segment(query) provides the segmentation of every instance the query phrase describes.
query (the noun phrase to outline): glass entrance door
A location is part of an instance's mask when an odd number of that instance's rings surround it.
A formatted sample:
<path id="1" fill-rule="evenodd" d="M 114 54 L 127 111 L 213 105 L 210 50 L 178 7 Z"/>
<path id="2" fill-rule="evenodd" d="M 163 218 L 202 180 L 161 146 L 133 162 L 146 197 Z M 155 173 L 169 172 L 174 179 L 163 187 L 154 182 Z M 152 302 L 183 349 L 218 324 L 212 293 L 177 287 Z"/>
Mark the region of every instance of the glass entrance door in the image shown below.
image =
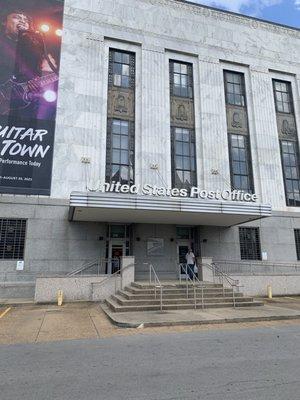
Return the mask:
<path id="1" fill-rule="evenodd" d="M 110 241 L 109 252 L 108 268 L 107 273 L 110 274 L 114 274 L 114 273 L 119 271 L 121 267 L 121 259 L 125 254 L 125 245 L 126 244 L 121 241 Z"/>
<path id="2" fill-rule="evenodd" d="M 186 254 L 187 254 L 190 247 L 191 246 L 189 242 L 179 242 L 177 246 L 177 252 L 178 260 L 178 264 L 182 264 L 186 265 Z M 185 272 L 181 267 L 181 269 L 180 273 L 182 278 L 186 277 L 185 276 Z"/>

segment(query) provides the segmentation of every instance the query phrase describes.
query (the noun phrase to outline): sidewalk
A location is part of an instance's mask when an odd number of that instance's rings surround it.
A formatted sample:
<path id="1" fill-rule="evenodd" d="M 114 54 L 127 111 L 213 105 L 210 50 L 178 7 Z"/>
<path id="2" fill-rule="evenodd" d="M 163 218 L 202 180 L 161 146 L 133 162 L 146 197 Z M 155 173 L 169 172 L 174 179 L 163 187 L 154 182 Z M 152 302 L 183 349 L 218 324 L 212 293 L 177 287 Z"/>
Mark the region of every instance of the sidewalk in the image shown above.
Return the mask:
<path id="1" fill-rule="evenodd" d="M 65 303 L 61 308 L 54 304 L 50 305 L 36 305 L 32 303 L 22 304 L 22 300 L 14 303 L 7 301 L 0 303 L 0 345 L 20 343 L 40 343 L 45 342 L 84 339 L 99 339 L 117 336 L 123 336 L 145 334 L 156 334 L 213 330 L 242 329 L 249 329 L 260 326 L 266 326 L 271 327 L 281 323 L 290 324 L 300 324 L 300 297 L 277 298 L 272 301 L 265 300 L 266 305 L 261 307 L 236 309 L 230 308 L 221 309 L 176 311 L 166 312 L 128 313 L 110 314 L 108 319 L 99 303 L 89 303 L 83 302 Z M 110 322 L 113 317 L 114 323 Z M 139 327 L 145 329 L 135 329 Z"/>
<path id="2" fill-rule="evenodd" d="M 283 320 L 300 319 L 300 297 L 285 297 L 283 298 L 274 298 L 273 300 L 261 299 L 265 302 L 265 306 L 255 307 L 232 308 L 185 310 L 171 310 L 159 312 L 158 311 L 136 312 L 122 312 L 116 313 L 111 311 L 107 305 L 101 305 L 102 309 L 111 321 L 111 322 L 120 327 L 133 328 L 191 325 L 236 323 Z"/>

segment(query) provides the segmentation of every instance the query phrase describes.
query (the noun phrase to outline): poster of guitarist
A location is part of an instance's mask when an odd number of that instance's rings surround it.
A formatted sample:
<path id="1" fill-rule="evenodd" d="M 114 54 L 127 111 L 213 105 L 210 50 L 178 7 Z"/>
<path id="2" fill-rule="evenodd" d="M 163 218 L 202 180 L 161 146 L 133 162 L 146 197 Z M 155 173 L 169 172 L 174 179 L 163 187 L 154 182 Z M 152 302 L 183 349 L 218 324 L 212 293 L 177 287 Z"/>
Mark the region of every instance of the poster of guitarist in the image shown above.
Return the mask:
<path id="1" fill-rule="evenodd" d="M 59 72 L 64 4 L 64 0 L 0 0 L 0 193 L 50 195 L 52 163 L 58 90 Z"/>
<path id="2" fill-rule="evenodd" d="M 58 69 L 57 60 L 52 52 L 57 53 L 55 45 L 60 46 L 60 39 L 57 35 L 49 40 L 50 36 L 46 34 L 43 30 L 47 30 L 49 26 L 45 22 L 39 27 L 37 23 L 40 18 L 40 14 L 36 9 L 28 7 L 24 8 L 14 7 L 15 4 L 8 6 L 9 3 L 18 3 L 15 1 L 4 1 L 0 1 L 2 13 L 1 23 L 0 44 L 0 115 L 14 115 L 23 117 L 49 119 L 54 118 L 55 112 L 58 75 Z M 56 31 L 60 21 L 56 21 Z"/>

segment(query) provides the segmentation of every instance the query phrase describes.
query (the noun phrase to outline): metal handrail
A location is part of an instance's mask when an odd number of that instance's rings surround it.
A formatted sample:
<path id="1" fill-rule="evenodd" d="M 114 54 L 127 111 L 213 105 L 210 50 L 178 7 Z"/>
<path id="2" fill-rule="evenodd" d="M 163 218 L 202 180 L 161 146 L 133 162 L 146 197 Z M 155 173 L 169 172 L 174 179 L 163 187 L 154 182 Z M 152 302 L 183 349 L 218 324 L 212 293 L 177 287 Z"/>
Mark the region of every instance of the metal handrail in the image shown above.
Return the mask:
<path id="1" fill-rule="evenodd" d="M 134 266 L 135 264 L 135 262 L 124 267 L 112 274 L 106 277 L 102 282 L 98 283 L 99 286 L 101 286 L 106 282 L 111 279 L 117 276 L 119 276 L 121 279 L 121 290 L 123 287 L 123 276 L 122 276 L 124 271 L 130 267 Z M 117 291 L 116 285 L 117 287 L 117 278 L 115 281 L 115 295 Z"/>
<path id="2" fill-rule="evenodd" d="M 204 263 L 202 263 L 202 266 L 206 266 L 207 267 L 213 272 L 213 276 L 214 282 L 215 284 L 215 277 L 219 277 L 219 281 L 222 285 L 223 293 L 223 298 L 225 295 L 225 284 L 224 286 L 225 281 L 229 284 L 232 290 L 233 303 L 233 307 L 236 308 L 236 304 L 235 291 L 236 289 L 239 293 L 239 288 L 243 286 L 239 285 L 239 281 L 232 278 L 228 275 L 221 271 L 219 267 L 214 263 L 210 264 Z M 195 280 L 201 283 L 195 274 L 193 270 L 192 272 L 193 276 L 193 280 L 189 277 L 186 264 L 179 264 L 180 271 L 180 273 L 182 268 L 185 272 L 186 277 L 193 282 L 194 282 Z M 204 308 L 203 305 L 203 283 L 202 286 L 202 308 Z M 180 283 L 181 281 L 181 273 L 180 275 Z M 187 292 L 188 294 L 188 290 L 187 288 Z"/>
<path id="3" fill-rule="evenodd" d="M 225 293 L 225 284 L 224 286 L 225 281 L 229 284 L 232 290 L 233 302 L 233 307 L 236 308 L 236 304 L 235 291 L 236 289 L 238 293 L 241 287 L 244 287 L 241 285 L 239 285 L 239 280 L 236 280 L 232 278 L 221 270 L 216 263 L 209 264 L 205 263 L 201 265 L 203 265 L 209 268 L 213 273 L 214 283 L 215 281 L 215 277 L 218 277 L 223 289 L 223 297 Z"/>
<path id="4" fill-rule="evenodd" d="M 163 309 L 163 286 L 160 281 L 156 272 L 155 269 L 151 263 L 144 263 L 144 265 L 148 265 L 149 267 L 149 281 L 150 287 L 152 284 L 152 275 L 154 278 L 154 289 L 155 301 L 157 297 L 156 290 L 158 287 L 160 290 L 160 311 L 164 310 Z"/>
<path id="5" fill-rule="evenodd" d="M 217 262 L 220 269 L 225 273 L 235 275 L 263 275 L 267 274 L 282 275 L 296 275 L 300 274 L 300 263 L 294 262 L 280 262 L 249 260 L 243 260 L 239 261 L 231 260 L 218 260 Z"/>
<path id="6" fill-rule="evenodd" d="M 203 310 L 205 308 L 204 299 L 204 289 L 203 284 L 198 278 L 195 274 L 194 271 L 190 271 L 192 272 L 193 279 L 191 279 L 188 273 L 186 264 L 179 264 L 179 270 L 180 284 L 181 282 L 181 271 L 182 269 L 185 273 L 186 279 L 186 287 L 187 299 L 189 299 L 189 282 L 190 280 L 193 286 L 194 300 L 194 306 L 196 310 L 197 308 L 197 299 L 196 288 L 199 287 L 201 288 L 201 305 Z M 196 283 L 197 281 L 199 284 L 198 286 Z"/>
<path id="7" fill-rule="evenodd" d="M 95 266 L 97 266 L 97 276 L 100 275 L 100 269 L 103 262 L 111 262 L 115 261 L 119 262 L 120 261 L 119 258 L 110 258 L 108 259 L 98 258 L 84 264 L 80 267 L 70 272 L 65 276 L 70 277 L 80 274 L 82 275 L 82 273 Z M 119 269 L 118 271 L 115 272 L 119 272 Z"/>

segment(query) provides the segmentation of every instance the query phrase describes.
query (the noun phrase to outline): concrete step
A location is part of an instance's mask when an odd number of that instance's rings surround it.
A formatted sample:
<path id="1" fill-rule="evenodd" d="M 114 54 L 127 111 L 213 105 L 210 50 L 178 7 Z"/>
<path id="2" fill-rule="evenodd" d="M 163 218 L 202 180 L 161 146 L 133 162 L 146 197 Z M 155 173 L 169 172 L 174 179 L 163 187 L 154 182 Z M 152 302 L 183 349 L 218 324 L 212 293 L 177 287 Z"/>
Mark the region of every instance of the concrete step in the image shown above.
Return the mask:
<path id="1" fill-rule="evenodd" d="M 160 305 L 156 305 L 130 306 L 122 306 L 112 299 L 106 299 L 106 303 L 112 311 L 117 312 L 128 312 L 151 311 L 160 311 Z M 163 304 L 163 310 L 165 311 L 167 310 L 194 309 L 194 304 L 175 304 L 167 305 Z M 226 308 L 233 307 L 233 302 L 224 303 L 214 303 L 204 304 L 204 309 L 211 308 Z M 236 302 L 236 307 L 245 307 L 262 306 L 264 302 L 253 301 L 249 302 Z M 201 304 L 197 305 L 197 310 L 202 308 Z"/>
<path id="2" fill-rule="evenodd" d="M 125 287 L 125 291 L 132 294 L 141 295 L 153 295 L 155 292 L 155 288 L 143 289 L 132 287 Z M 186 287 L 163 287 L 163 293 L 166 294 L 173 294 L 184 293 L 188 292 Z M 223 289 L 222 287 L 218 288 L 207 288 L 203 287 L 203 293 L 223 293 Z M 194 291 L 194 287 L 193 286 L 189 286 L 188 291 L 192 293 Z M 196 291 L 200 293 L 202 292 L 202 288 L 200 287 L 196 287 Z M 231 293 L 232 293 L 232 289 L 224 289 L 224 292 Z M 156 288 L 156 292 L 160 292 L 160 288 Z"/>
<path id="3" fill-rule="evenodd" d="M 186 282 L 183 282 L 175 281 L 173 282 L 161 282 L 161 285 L 165 288 L 186 288 Z M 144 289 L 151 289 L 155 287 L 154 283 L 150 285 L 149 282 L 132 282 L 131 285 L 133 288 Z M 207 282 L 195 283 L 200 287 L 202 286 L 208 288 L 223 288 L 222 284 L 218 284 Z M 191 283 L 188 284 L 189 288 L 195 286 Z"/>
<path id="4" fill-rule="evenodd" d="M 141 293 L 135 294 L 130 292 L 124 291 L 119 291 L 118 294 L 128 300 L 151 300 L 155 299 L 155 293 L 147 294 Z M 204 290 L 203 295 L 204 298 L 225 297 L 233 297 L 232 291 L 226 291 L 223 293 L 222 291 L 218 291 L 206 292 Z M 182 292 L 183 291 L 179 291 L 175 293 L 163 292 L 163 299 L 174 299 L 183 298 L 181 299 L 187 298 L 187 294 L 186 291 Z M 194 298 L 194 292 L 189 290 L 188 296 L 190 298 Z M 201 298 L 202 296 L 201 291 L 196 291 L 196 297 Z M 243 292 L 235 295 L 243 297 Z M 157 290 L 157 299 L 160 295 L 160 292 Z"/>
<path id="5" fill-rule="evenodd" d="M 111 298 L 119 304 L 124 306 L 128 306 L 159 305 L 160 303 L 160 298 L 155 299 L 145 300 L 127 300 L 122 297 L 114 294 Z M 188 298 L 167 299 L 163 298 L 163 305 L 175 305 L 194 304 L 194 299 L 192 298 L 186 299 Z M 229 303 L 233 304 L 233 297 L 221 297 L 219 298 L 203 298 L 205 304 L 218 303 Z M 235 302 L 247 302 L 249 303 L 253 301 L 253 299 L 248 297 L 235 297 Z M 197 302 L 202 304 L 202 298 L 196 298 Z"/>

